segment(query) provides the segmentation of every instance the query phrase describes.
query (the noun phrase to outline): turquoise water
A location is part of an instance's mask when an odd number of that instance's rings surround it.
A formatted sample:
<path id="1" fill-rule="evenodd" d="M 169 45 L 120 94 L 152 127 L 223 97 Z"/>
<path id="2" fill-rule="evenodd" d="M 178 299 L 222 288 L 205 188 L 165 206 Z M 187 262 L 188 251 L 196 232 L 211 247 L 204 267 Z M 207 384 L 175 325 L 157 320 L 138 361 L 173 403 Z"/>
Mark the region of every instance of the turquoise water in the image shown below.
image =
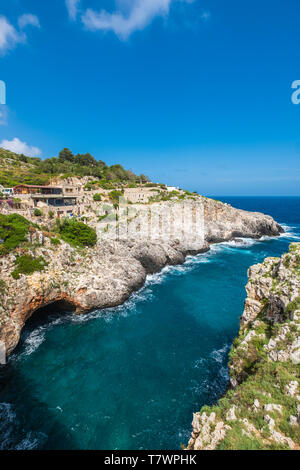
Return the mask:
<path id="1" fill-rule="evenodd" d="M 269 213 L 286 226 L 288 233 L 279 238 L 260 241 L 245 240 L 243 246 L 230 243 L 215 245 L 209 253 L 189 258 L 183 266 L 165 268 L 163 272 L 149 277 L 146 286 L 121 307 L 77 317 L 69 313 L 56 312 L 40 314 L 31 320 L 23 334 L 20 344 L 5 367 L 0 370 L 0 448 L 7 449 L 176 449 L 188 440 L 191 429 L 192 414 L 204 404 L 212 404 L 225 392 L 228 383 L 227 362 L 229 349 L 239 329 L 239 318 L 243 310 L 248 266 L 263 260 L 267 256 L 281 255 L 292 241 L 300 240 L 300 198 L 219 198 L 237 207 Z"/>

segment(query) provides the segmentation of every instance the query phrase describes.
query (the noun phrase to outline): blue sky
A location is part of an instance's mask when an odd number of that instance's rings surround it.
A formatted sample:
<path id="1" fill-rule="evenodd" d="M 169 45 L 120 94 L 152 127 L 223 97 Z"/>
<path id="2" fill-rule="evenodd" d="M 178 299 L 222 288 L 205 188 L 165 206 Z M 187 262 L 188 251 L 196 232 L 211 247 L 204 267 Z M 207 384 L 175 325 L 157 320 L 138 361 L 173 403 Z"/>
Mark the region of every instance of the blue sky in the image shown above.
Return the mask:
<path id="1" fill-rule="evenodd" d="M 7 83 L 7 106 L 0 106 L 0 143 L 44 158 L 57 155 L 61 148 L 68 147 L 75 152 L 88 152 L 110 164 L 120 163 L 138 173 L 145 172 L 152 180 L 180 186 L 211 195 L 300 195 L 300 106 L 292 103 L 292 82 L 300 79 L 300 0 L 242 0 L 50 0 L 0 0 L 0 79 Z"/>

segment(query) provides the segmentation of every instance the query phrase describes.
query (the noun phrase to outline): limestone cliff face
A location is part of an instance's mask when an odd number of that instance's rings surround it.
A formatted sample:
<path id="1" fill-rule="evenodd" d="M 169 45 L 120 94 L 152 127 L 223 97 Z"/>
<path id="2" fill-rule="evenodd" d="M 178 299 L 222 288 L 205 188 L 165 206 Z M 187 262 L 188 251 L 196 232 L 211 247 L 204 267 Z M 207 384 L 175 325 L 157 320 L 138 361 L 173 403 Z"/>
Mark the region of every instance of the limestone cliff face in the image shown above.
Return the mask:
<path id="1" fill-rule="evenodd" d="M 186 242 L 178 237 L 173 240 L 157 240 L 153 242 L 144 239 L 120 241 L 100 240 L 94 249 L 77 250 L 62 242 L 59 246 L 52 246 L 50 239 L 37 231 L 27 251 L 36 257 L 42 256 L 48 264 L 44 271 L 35 273 L 29 276 L 22 275 L 17 281 L 11 275 L 14 269 L 16 256 L 25 253 L 22 247 L 5 257 L 0 258 L 0 341 L 4 342 L 8 354 L 16 347 L 23 327 L 26 321 L 37 309 L 55 302 L 61 302 L 73 307 L 77 313 L 83 313 L 95 308 L 102 308 L 115 306 L 125 301 L 133 291 L 142 286 L 148 274 L 158 271 L 167 264 L 180 264 L 191 251 L 187 247 Z M 199 198 L 192 203 L 201 205 L 204 216 L 204 237 L 194 245 L 193 254 L 209 250 L 209 243 L 226 240 L 239 236 L 258 238 L 264 235 L 275 236 L 280 234 L 283 230 L 270 216 L 238 210 L 226 204 L 205 198 Z"/>
<path id="2" fill-rule="evenodd" d="M 231 388 L 215 407 L 204 407 L 200 412 L 194 414 L 193 425 L 193 433 L 187 448 L 196 450 L 233 449 L 300 449 L 300 279 L 300 242 L 290 245 L 290 252 L 279 258 L 268 258 L 261 264 L 251 267 L 248 272 L 247 297 L 241 323 L 240 333 L 231 350 L 229 366 Z"/>

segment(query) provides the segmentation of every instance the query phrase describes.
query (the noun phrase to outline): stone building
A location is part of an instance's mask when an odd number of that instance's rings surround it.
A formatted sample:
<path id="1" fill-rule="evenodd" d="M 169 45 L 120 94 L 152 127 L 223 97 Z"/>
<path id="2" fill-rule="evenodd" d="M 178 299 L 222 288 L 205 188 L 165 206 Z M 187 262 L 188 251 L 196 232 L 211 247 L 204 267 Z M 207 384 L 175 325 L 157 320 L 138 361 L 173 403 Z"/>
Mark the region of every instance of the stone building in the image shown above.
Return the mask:
<path id="1" fill-rule="evenodd" d="M 124 191 L 124 195 L 125 199 L 132 203 L 145 203 L 149 202 L 149 199 L 159 193 L 159 189 L 151 188 L 140 187 L 136 188 L 126 188 Z"/>

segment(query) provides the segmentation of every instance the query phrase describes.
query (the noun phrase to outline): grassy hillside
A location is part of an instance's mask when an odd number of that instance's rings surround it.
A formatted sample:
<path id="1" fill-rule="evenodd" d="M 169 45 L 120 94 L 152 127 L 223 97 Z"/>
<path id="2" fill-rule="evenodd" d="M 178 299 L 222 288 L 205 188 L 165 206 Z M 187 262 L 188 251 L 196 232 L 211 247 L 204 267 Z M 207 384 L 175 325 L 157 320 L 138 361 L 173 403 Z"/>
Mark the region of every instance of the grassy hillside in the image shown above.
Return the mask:
<path id="1" fill-rule="evenodd" d="M 116 165 L 108 166 L 104 161 L 98 161 L 89 154 L 79 154 L 75 155 L 68 149 L 63 149 L 60 153 L 58 157 L 54 157 L 43 160 L 13 153 L 0 147 L 0 184 L 6 187 L 11 187 L 21 183 L 30 184 L 48 184 L 52 178 L 62 175 L 63 177 L 76 176 L 80 177 L 87 176 L 92 176 L 100 179 L 104 186 L 117 182 L 148 182 L 147 176 L 142 175 L 137 175 L 129 170 L 125 170 L 121 165 Z"/>

